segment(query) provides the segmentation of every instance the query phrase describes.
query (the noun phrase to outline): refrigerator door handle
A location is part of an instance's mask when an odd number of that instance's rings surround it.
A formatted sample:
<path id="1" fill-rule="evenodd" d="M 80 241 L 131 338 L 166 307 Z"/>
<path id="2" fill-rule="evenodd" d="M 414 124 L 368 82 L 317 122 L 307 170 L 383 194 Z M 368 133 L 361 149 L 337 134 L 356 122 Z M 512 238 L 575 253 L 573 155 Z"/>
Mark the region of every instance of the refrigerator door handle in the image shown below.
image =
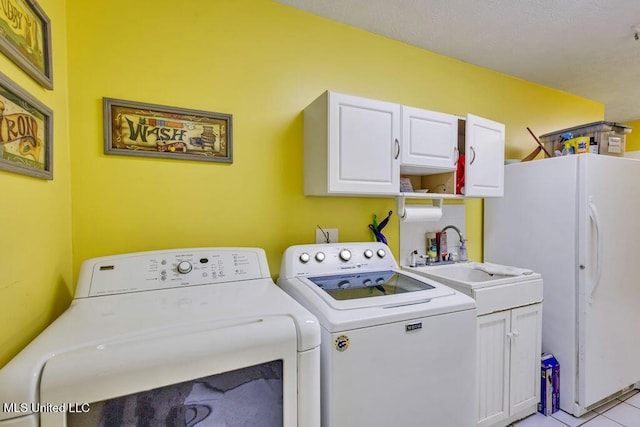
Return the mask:
<path id="1" fill-rule="evenodd" d="M 602 266 L 602 241 L 599 228 L 600 224 L 598 212 L 597 208 L 593 202 L 593 199 L 590 195 L 589 200 L 589 217 L 593 226 L 595 231 L 596 249 L 596 271 L 595 276 L 589 297 L 589 303 L 593 302 L 593 297 L 600 282 Z"/>

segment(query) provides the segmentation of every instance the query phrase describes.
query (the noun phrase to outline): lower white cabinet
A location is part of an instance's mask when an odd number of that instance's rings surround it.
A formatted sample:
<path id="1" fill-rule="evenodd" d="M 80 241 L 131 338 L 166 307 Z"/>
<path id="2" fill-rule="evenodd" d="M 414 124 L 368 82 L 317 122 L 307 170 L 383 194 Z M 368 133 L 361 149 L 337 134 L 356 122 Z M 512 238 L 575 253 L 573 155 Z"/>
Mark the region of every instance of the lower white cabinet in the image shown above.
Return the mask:
<path id="1" fill-rule="evenodd" d="M 479 427 L 505 426 L 536 411 L 540 395 L 540 367 L 542 303 L 538 303 L 478 316 L 477 345 L 477 410 Z"/>
<path id="2" fill-rule="evenodd" d="M 472 263 L 460 263 L 456 269 L 448 265 L 405 268 L 409 271 L 438 281 L 473 298 L 477 306 L 476 367 L 476 419 L 478 427 L 505 427 L 536 412 L 540 398 L 543 289 L 543 280 L 540 274 L 524 270 L 519 274 L 512 275 L 517 268 L 495 264 Z M 493 273 L 482 274 L 490 266 Z M 505 274 L 499 274 L 501 269 Z"/>

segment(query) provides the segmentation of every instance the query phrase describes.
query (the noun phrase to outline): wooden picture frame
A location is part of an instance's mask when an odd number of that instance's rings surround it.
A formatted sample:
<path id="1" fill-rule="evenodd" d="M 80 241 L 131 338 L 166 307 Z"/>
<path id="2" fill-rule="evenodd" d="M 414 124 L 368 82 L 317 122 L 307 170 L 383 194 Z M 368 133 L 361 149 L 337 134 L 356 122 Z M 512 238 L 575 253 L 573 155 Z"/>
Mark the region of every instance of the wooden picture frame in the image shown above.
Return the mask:
<path id="1" fill-rule="evenodd" d="M 104 146 L 104 154 L 111 154 L 144 157 L 152 157 L 215 162 L 232 163 L 232 115 L 197 110 L 108 98 L 103 98 Z"/>
<path id="2" fill-rule="evenodd" d="M 43 179 L 53 180 L 53 111 L 46 106 L 0 72 L 0 169 Z"/>
<path id="3" fill-rule="evenodd" d="M 39 84 L 48 89 L 53 89 L 51 46 L 51 26 L 49 18 L 35 0 L 2 0 L 2 7 L 0 7 L 0 51 L 15 63 Z"/>

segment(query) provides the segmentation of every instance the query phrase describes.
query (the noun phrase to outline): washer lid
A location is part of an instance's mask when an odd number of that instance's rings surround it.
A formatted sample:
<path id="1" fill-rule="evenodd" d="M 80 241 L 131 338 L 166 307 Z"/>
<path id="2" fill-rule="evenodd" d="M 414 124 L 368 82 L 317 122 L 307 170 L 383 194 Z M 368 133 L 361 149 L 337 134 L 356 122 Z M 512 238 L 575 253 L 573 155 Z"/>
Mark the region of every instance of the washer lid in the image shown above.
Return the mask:
<path id="1" fill-rule="evenodd" d="M 456 291 L 433 280 L 397 270 L 383 270 L 379 271 L 363 271 L 355 273 L 349 273 L 299 278 L 303 286 L 308 288 L 327 305 L 333 309 L 346 310 L 379 306 L 387 308 L 396 306 L 411 305 L 427 302 L 432 299 L 455 295 Z"/>
<path id="2" fill-rule="evenodd" d="M 310 277 L 307 279 L 336 300 L 345 300 L 367 298 L 435 289 L 435 287 L 427 283 L 398 273 L 392 270 L 387 271 L 371 272 L 363 272 L 346 274 Z"/>

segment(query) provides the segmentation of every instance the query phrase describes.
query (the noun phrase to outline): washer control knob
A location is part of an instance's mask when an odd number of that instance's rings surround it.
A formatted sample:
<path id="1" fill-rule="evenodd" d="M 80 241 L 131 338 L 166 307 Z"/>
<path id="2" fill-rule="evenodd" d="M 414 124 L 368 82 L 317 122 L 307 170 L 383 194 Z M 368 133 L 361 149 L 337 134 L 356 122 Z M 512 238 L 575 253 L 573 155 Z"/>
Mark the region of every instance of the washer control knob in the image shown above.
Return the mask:
<path id="1" fill-rule="evenodd" d="M 351 258 L 351 252 L 347 249 L 343 249 L 339 252 L 339 256 L 342 261 L 349 261 Z"/>
<path id="2" fill-rule="evenodd" d="M 368 249 L 367 248 L 364 252 L 364 254 L 365 258 L 369 259 L 373 257 L 373 253 L 372 250 Z"/>
<path id="3" fill-rule="evenodd" d="M 300 262 L 305 263 L 306 263 L 310 260 L 310 256 L 308 253 L 304 252 L 305 253 L 300 254 L 299 258 Z"/>
<path id="4" fill-rule="evenodd" d="M 378 249 L 377 252 L 378 257 L 383 258 L 386 256 L 386 251 L 383 249 Z"/>
<path id="5" fill-rule="evenodd" d="M 317 252 L 315 256 L 316 261 L 321 262 L 323 262 L 325 259 L 325 254 L 322 252 Z"/>
<path id="6" fill-rule="evenodd" d="M 182 274 L 186 274 L 192 271 L 192 266 L 190 262 L 188 261 L 182 261 L 178 263 L 177 267 L 177 271 Z"/>

